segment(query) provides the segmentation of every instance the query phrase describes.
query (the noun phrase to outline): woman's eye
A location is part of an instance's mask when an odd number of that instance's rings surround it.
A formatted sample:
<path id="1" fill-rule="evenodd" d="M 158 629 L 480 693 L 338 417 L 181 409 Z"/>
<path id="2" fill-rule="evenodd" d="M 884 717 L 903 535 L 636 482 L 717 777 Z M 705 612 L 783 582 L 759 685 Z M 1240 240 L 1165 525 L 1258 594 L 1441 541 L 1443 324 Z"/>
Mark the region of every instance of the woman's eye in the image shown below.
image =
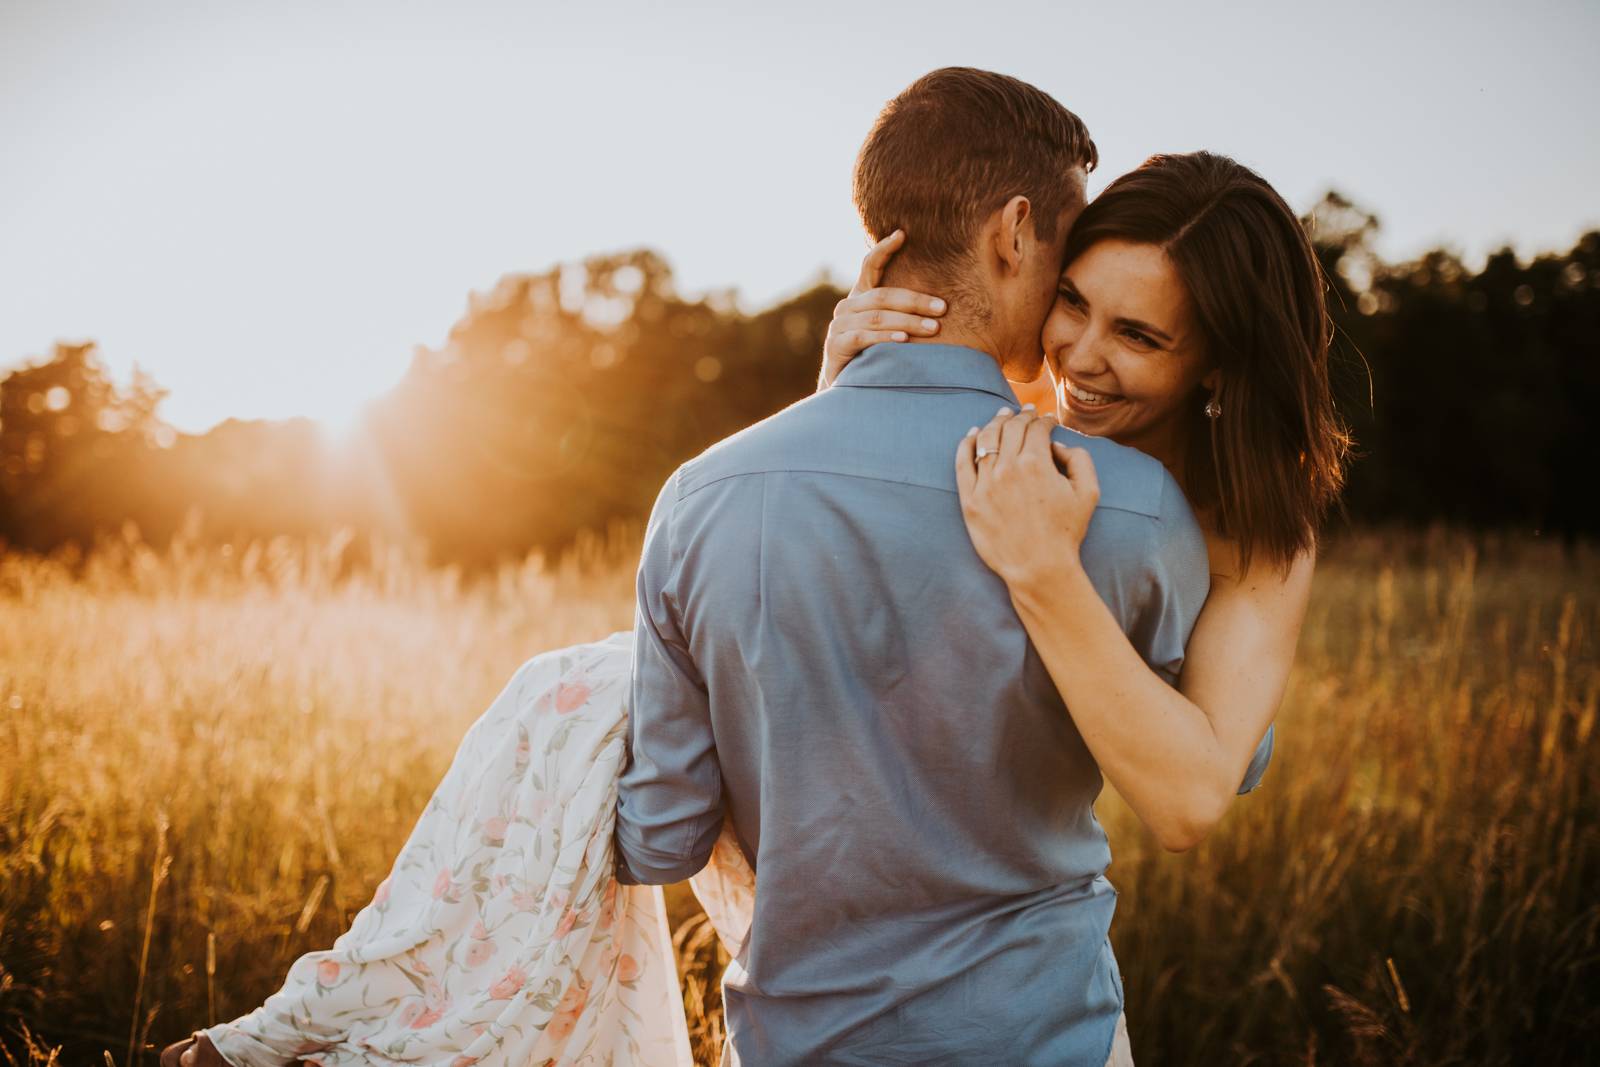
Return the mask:
<path id="1" fill-rule="evenodd" d="M 1077 307 L 1081 305 L 1081 297 L 1074 291 L 1064 288 L 1058 288 L 1058 295 L 1068 306 Z"/>
<path id="2" fill-rule="evenodd" d="M 1122 334 L 1134 343 L 1144 347 L 1156 347 L 1155 341 L 1147 335 L 1140 331 L 1132 328 L 1123 328 Z"/>

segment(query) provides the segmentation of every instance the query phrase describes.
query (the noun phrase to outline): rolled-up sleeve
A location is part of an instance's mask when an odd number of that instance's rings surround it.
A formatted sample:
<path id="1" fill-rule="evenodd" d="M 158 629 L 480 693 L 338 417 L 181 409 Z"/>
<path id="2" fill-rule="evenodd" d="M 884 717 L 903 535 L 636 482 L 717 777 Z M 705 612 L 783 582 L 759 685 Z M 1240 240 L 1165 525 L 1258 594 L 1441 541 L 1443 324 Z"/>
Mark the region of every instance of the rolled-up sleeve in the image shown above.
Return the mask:
<path id="1" fill-rule="evenodd" d="M 682 880 L 699 871 L 708 860 L 722 825 L 722 779 L 714 744 L 706 685 L 690 654 L 678 607 L 682 560 L 675 523 L 678 500 L 678 477 L 675 473 L 662 490 L 650 517 L 638 574 L 628 762 L 621 778 L 615 836 L 618 879 L 626 884 L 664 884 Z"/>

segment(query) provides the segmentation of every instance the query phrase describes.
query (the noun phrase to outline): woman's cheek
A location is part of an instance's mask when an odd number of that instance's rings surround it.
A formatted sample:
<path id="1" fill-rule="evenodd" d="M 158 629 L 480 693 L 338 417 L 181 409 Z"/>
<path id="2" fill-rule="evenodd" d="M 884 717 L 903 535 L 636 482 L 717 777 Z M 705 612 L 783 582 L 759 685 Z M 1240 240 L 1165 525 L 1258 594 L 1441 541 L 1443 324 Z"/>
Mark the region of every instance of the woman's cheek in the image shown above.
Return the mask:
<path id="1" fill-rule="evenodd" d="M 1056 359 L 1057 349 L 1073 340 L 1077 331 L 1077 325 L 1061 301 L 1057 299 L 1045 321 L 1041 339 L 1048 360 L 1053 370 L 1057 365 Z"/>

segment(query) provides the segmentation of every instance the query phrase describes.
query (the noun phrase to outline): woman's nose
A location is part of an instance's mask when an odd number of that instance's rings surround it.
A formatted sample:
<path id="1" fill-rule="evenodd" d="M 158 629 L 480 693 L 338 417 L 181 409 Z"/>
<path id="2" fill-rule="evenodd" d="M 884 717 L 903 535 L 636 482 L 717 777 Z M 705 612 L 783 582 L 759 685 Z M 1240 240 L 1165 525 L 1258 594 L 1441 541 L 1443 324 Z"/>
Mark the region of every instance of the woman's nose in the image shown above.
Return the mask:
<path id="1" fill-rule="evenodd" d="M 1061 364 L 1065 372 L 1072 377 L 1088 377 L 1100 374 L 1106 369 L 1106 363 L 1102 353 L 1104 340 L 1094 329 L 1087 329 L 1061 352 Z"/>

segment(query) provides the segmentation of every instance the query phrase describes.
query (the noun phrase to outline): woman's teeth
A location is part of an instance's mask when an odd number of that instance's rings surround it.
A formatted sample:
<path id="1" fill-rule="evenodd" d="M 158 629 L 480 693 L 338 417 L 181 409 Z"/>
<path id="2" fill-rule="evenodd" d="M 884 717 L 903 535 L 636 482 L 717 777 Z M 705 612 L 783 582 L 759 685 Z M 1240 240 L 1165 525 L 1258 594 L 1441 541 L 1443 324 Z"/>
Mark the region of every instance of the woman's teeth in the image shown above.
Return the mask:
<path id="1" fill-rule="evenodd" d="M 1085 406 L 1099 406 L 1111 403 L 1120 398 L 1114 396 L 1092 392 L 1068 382 L 1066 386 L 1067 392 L 1075 399 Z"/>

